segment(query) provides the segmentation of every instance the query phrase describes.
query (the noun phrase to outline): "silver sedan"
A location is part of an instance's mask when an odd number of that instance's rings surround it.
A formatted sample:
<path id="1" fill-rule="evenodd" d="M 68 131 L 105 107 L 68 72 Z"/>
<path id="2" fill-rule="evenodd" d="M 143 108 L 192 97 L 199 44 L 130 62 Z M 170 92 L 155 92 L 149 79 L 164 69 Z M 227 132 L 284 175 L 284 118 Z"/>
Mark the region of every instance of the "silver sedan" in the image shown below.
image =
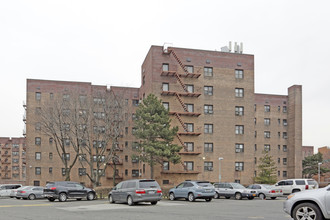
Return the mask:
<path id="1" fill-rule="evenodd" d="M 271 199 L 275 199 L 278 197 L 282 197 L 283 195 L 283 193 L 281 189 L 276 189 L 274 186 L 266 184 L 254 184 L 247 187 L 249 189 L 255 189 L 257 192 L 257 196 L 262 199 L 271 198 Z"/>
<path id="2" fill-rule="evenodd" d="M 43 193 L 43 187 L 37 186 L 28 186 L 22 189 L 19 189 L 16 194 L 16 198 L 19 199 L 21 198 L 26 199 L 32 200 L 37 199 L 44 198 Z"/>

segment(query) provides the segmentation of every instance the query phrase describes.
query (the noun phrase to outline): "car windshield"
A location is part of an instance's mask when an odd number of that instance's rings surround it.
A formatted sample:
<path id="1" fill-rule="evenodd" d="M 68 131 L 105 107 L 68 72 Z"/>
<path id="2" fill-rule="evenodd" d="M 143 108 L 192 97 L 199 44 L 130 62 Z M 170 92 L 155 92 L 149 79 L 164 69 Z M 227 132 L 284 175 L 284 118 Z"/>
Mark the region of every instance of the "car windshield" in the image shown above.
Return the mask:
<path id="1" fill-rule="evenodd" d="M 197 182 L 197 185 L 203 187 L 209 187 L 213 185 L 208 182 Z"/>
<path id="2" fill-rule="evenodd" d="M 154 180 L 143 180 L 139 182 L 139 187 L 142 188 L 157 188 L 159 187 L 158 183 Z"/>
<path id="3" fill-rule="evenodd" d="M 246 188 L 242 185 L 237 183 L 234 183 L 230 184 L 234 187 L 232 188 L 239 189 L 244 189 Z"/>

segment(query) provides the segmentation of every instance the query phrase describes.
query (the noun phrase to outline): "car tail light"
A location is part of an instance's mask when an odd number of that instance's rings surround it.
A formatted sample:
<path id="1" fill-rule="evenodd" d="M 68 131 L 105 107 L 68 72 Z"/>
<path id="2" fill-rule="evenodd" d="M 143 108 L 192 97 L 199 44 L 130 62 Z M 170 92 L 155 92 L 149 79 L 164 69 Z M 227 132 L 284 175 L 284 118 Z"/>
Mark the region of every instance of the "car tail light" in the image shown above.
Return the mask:
<path id="1" fill-rule="evenodd" d="M 282 193 L 282 190 L 280 190 L 280 193 Z"/>
<path id="2" fill-rule="evenodd" d="M 309 185 L 305 185 L 305 188 L 306 190 L 309 189 Z"/>
<path id="3" fill-rule="evenodd" d="M 136 194 L 145 194 L 146 193 L 145 190 L 136 190 Z"/>
<path id="4" fill-rule="evenodd" d="M 158 188 L 157 193 L 162 193 L 162 191 L 163 190 L 159 189 Z"/>
<path id="5" fill-rule="evenodd" d="M 56 190 L 56 187 L 51 187 L 50 190 Z"/>
<path id="6" fill-rule="evenodd" d="M 271 190 L 270 193 L 275 193 L 275 190 Z"/>
<path id="7" fill-rule="evenodd" d="M 21 193 L 26 193 L 26 191 L 21 191 Z"/>

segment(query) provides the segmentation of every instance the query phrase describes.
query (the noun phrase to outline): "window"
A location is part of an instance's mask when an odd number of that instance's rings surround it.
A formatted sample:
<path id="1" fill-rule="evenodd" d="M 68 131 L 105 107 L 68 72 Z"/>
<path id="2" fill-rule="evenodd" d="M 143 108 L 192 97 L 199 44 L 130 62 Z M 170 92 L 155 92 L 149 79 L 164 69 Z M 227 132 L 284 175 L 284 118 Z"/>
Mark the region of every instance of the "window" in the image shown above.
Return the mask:
<path id="1" fill-rule="evenodd" d="M 235 133 L 236 135 L 240 135 L 244 134 L 244 126 L 242 125 L 236 125 L 235 128 Z"/>
<path id="2" fill-rule="evenodd" d="M 128 176 L 128 171 L 129 170 L 125 169 L 125 176 Z"/>
<path id="3" fill-rule="evenodd" d="M 283 161 L 283 165 L 287 165 L 287 158 L 283 158 L 282 161 Z"/>
<path id="4" fill-rule="evenodd" d="M 54 98 L 54 94 L 52 93 L 50 93 L 50 99 L 53 99 Z"/>
<path id="5" fill-rule="evenodd" d="M 243 79 L 244 77 L 244 71 L 239 69 L 235 70 L 235 78 L 238 79 Z"/>
<path id="6" fill-rule="evenodd" d="M 164 161 L 163 164 L 163 170 L 168 171 L 169 169 L 169 162 L 168 161 Z"/>
<path id="7" fill-rule="evenodd" d="M 70 161 L 70 153 L 62 153 L 62 160 Z"/>
<path id="8" fill-rule="evenodd" d="M 41 175 L 41 167 L 35 167 L 35 175 Z"/>
<path id="9" fill-rule="evenodd" d="M 125 162 L 128 162 L 128 155 L 125 155 Z"/>
<path id="10" fill-rule="evenodd" d="M 35 124 L 35 129 L 36 131 L 40 131 L 41 129 L 41 124 L 42 123 L 38 122 Z"/>
<path id="11" fill-rule="evenodd" d="M 187 89 L 187 90 L 189 93 L 193 93 L 194 91 L 194 85 L 185 85 Z"/>
<path id="12" fill-rule="evenodd" d="M 139 143 L 137 142 L 133 142 L 132 145 L 132 150 L 136 151 L 137 150 L 139 149 Z"/>
<path id="13" fill-rule="evenodd" d="M 270 106 L 268 105 L 264 105 L 264 111 L 266 112 L 270 112 Z"/>
<path id="14" fill-rule="evenodd" d="M 280 158 L 278 158 L 278 164 L 280 164 Z"/>
<path id="15" fill-rule="evenodd" d="M 254 117 L 254 123 L 256 126 L 257 121 L 256 117 L 255 119 Z"/>
<path id="16" fill-rule="evenodd" d="M 283 138 L 285 139 L 289 138 L 287 136 L 287 132 L 283 132 Z"/>
<path id="17" fill-rule="evenodd" d="M 240 98 L 244 97 L 244 89 L 242 88 L 235 88 L 235 97 L 240 97 Z"/>
<path id="18" fill-rule="evenodd" d="M 169 91 L 169 83 L 163 83 L 162 86 L 162 91 Z"/>
<path id="19" fill-rule="evenodd" d="M 213 95 L 213 86 L 204 86 L 204 95 L 211 95 L 209 96 Z"/>
<path id="20" fill-rule="evenodd" d="M 283 145 L 283 152 L 287 152 L 287 145 Z"/>
<path id="21" fill-rule="evenodd" d="M 65 146 L 70 146 L 70 139 L 69 138 L 65 138 L 64 141 Z"/>
<path id="22" fill-rule="evenodd" d="M 49 144 L 52 144 L 53 142 L 53 138 L 49 138 Z"/>
<path id="23" fill-rule="evenodd" d="M 79 176 L 83 176 L 86 175 L 86 168 L 79 168 L 78 170 Z"/>
<path id="24" fill-rule="evenodd" d="M 169 71 L 169 64 L 165 63 L 163 63 L 162 66 L 162 70 L 165 71 Z"/>
<path id="25" fill-rule="evenodd" d="M 287 126 L 287 119 L 283 119 L 283 126 Z"/>
<path id="26" fill-rule="evenodd" d="M 235 171 L 243 171 L 244 169 L 244 162 L 235 162 Z"/>
<path id="27" fill-rule="evenodd" d="M 204 124 L 204 133 L 207 134 L 212 134 L 213 132 L 213 124 Z"/>
<path id="28" fill-rule="evenodd" d="M 36 145 L 40 146 L 41 144 L 41 138 L 39 137 L 35 137 L 35 145 Z"/>
<path id="29" fill-rule="evenodd" d="M 186 142 L 183 144 L 187 147 L 184 149 L 186 152 L 193 152 L 194 150 L 194 143 L 192 142 Z"/>
<path id="30" fill-rule="evenodd" d="M 139 158 L 135 156 L 134 155 L 131 162 L 134 163 L 138 163 L 139 162 Z"/>
<path id="31" fill-rule="evenodd" d="M 212 77 L 213 75 L 213 68 L 211 67 L 204 67 L 204 76 L 208 77 Z"/>
<path id="32" fill-rule="evenodd" d="M 204 171 L 213 171 L 213 162 L 207 161 L 205 161 L 204 164 Z"/>
<path id="33" fill-rule="evenodd" d="M 281 119 L 278 119 L 278 125 L 282 124 L 281 123 Z"/>
<path id="34" fill-rule="evenodd" d="M 188 73 L 194 73 L 194 67 L 192 66 L 185 66 L 185 70 L 186 69 Z"/>
<path id="35" fill-rule="evenodd" d="M 280 176 L 280 171 L 278 171 L 278 176 Z"/>
<path id="36" fill-rule="evenodd" d="M 264 118 L 264 125 L 269 126 L 270 124 L 270 118 Z"/>
<path id="37" fill-rule="evenodd" d="M 35 95 L 35 99 L 38 101 L 42 100 L 41 99 L 41 93 L 40 92 L 36 92 Z"/>
<path id="38" fill-rule="evenodd" d="M 204 105 L 204 113 L 207 114 L 213 114 L 213 105 Z"/>
<path id="39" fill-rule="evenodd" d="M 244 114 L 244 107 L 242 106 L 235 106 L 235 115 L 238 116 L 243 116 Z"/>
<path id="40" fill-rule="evenodd" d="M 162 103 L 165 109 L 168 110 L 169 110 L 169 103 L 168 102 L 164 102 Z"/>
<path id="41" fill-rule="evenodd" d="M 280 139 L 281 135 L 281 132 L 278 132 L 278 136 Z"/>
<path id="42" fill-rule="evenodd" d="M 254 164 L 257 164 L 257 159 L 258 158 L 254 157 Z"/>
<path id="43" fill-rule="evenodd" d="M 283 177 L 287 177 L 287 171 L 283 171 Z"/>
<path id="44" fill-rule="evenodd" d="M 194 132 L 194 124 L 192 123 L 186 123 L 184 124 L 186 128 L 186 132 Z"/>
<path id="45" fill-rule="evenodd" d="M 270 138 L 270 131 L 264 131 L 264 138 Z"/>
<path id="46" fill-rule="evenodd" d="M 139 170 L 132 170 L 132 177 L 138 177 L 139 175 Z"/>
<path id="47" fill-rule="evenodd" d="M 41 160 L 41 152 L 36 152 L 35 155 L 35 159 L 37 160 Z"/>
<path id="48" fill-rule="evenodd" d="M 169 180 L 163 180 L 163 184 L 169 184 Z"/>
<path id="49" fill-rule="evenodd" d="M 49 154 L 49 159 L 52 160 L 53 158 L 53 153 L 51 151 Z"/>
<path id="50" fill-rule="evenodd" d="M 265 146 L 264 144 L 264 151 L 269 152 L 270 150 L 270 145 L 266 144 Z"/>
<path id="51" fill-rule="evenodd" d="M 63 94 L 63 101 L 69 101 L 70 97 L 70 95 L 68 94 Z"/>
<path id="52" fill-rule="evenodd" d="M 188 112 L 194 112 L 194 105 L 192 104 L 185 104 L 186 108 L 187 108 Z"/>
<path id="53" fill-rule="evenodd" d="M 132 102 L 133 106 L 138 106 L 139 104 L 139 100 L 133 99 Z"/>
<path id="54" fill-rule="evenodd" d="M 283 113 L 286 113 L 287 111 L 287 106 L 283 106 Z"/>
<path id="55" fill-rule="evenodd" d="M 189 171 L 193 171 L 194 169 L 194 162 L 190 161 L 184 161 L 185 170 Z"/>
<path id="56" fill-rule="evenodd" d="M 41 107 L 36 107 L 35 112 L 36 116 L 37 115 L 41 114 Z"/>
<path id="57" fill-rule="evenodd" d="M 237 153 L 244 152 L 244 144 L 240 144 L 236 143 L 235 146 L 235 152 Z"/>
<path id="58" fill-rule="evenodd" d="M 204 143 L 204 152 L 213 152 L 213 143 Z"/>
<path id="59" fill-rule="evenodd" d="M 279 151 L 281 147 L 279 146 L 281 145 L 278 145 L 278 149 Z"/>
<path id="60" fill-rule="evenodd" d="M 278 111 L 280 111 L 281 107 L 282 106 L 278 106 Z"/>
<path id="61" fill-rule="evenodd" d="M 254 150 L 257 151 L 257 144 L 254 145 Z"/>
<path id="62" fill-rule="evenodd" d="M 51 167 L 49 167 L 49 174 L 52 174 L 53 168 Z"/>

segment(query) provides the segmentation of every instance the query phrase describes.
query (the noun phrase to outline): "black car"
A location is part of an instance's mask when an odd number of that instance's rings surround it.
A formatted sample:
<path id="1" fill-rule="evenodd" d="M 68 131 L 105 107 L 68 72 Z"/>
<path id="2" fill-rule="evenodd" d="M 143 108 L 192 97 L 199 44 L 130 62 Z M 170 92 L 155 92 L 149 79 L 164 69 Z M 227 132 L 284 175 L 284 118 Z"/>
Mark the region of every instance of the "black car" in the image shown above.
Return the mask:
<path id="1" fill-rule="evenodd" d="M 51 201 L 51 202 L 57 199 L 61 202 L 64 202 L 69 198 L 80 200 L 84 198 L 88 199 L 86 200 L 91 200 L 95 199 L 96 195 L 95 191 L 92 189 L 85 187 L 79 183 L 67 181 L 63 181 L 59 182 L 51 182 L 47 183 L 45 188 L 44 191 L 44 197 Z"/>

